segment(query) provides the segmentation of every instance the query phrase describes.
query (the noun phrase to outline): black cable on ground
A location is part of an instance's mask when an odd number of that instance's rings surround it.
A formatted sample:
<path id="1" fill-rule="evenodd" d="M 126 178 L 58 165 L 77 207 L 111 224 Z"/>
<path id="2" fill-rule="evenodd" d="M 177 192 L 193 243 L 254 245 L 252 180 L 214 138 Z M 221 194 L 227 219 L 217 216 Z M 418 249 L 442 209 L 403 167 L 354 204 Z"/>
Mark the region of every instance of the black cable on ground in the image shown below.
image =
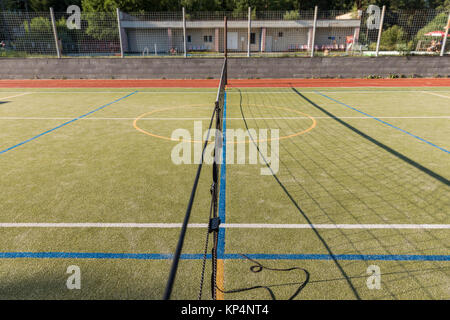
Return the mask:
<path id="1" fill-rule="evenodd" d="M 224 290 L 216 285 L 216 288 L 221 292 L 225 294 L 230 294 L 248 291 L 259 289 L 265 289 L 269 294 L 272 300 L 276 300 L 276 296 L 271 288 L 276 287 L 287 286 L 298 285 L 298 287 L 295 291 L 287 300 L 293 300 L 306 286 L 309 282 L 310 277 L 310 273 L 305 269 L 300 267 L 282 268 L 273 268 L 267 267 L 263 265 L 259 262 L 243 254 L 239 254 L 244 258 L 254 263 L 250 268 L 251 273 L 258 273 L 264 270 L 274 271 L 279 272 L 287 272 L 297 270 L 303 271 L 305 275 L 305 280 L 300 282 L 286 283 L 271 285 L 270 286 L 260 285 L 249 287 L 230 290 Z"/>

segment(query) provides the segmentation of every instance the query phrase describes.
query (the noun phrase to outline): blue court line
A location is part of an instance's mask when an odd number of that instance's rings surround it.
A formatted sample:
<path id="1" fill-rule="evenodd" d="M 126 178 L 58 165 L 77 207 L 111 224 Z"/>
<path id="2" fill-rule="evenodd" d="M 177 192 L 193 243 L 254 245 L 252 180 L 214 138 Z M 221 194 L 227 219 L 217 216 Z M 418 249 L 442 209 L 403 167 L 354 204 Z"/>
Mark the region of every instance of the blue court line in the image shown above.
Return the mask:
<path id="1" fill-rule="evenodd" d="M 106 253 L 84 252 L 0 252 L 0 259 L 28 258 L 43 259 L 114 259 L 126 259 L 149 260 L 170 260 L 173 258 L 173 254 L 140 253 Z M 203 254 L 182 254 L 180 258 L 187 260 L 198 260 L 203 259 Z M 211 258 L 211 256 L 207 254 L 207 258 Z"/>
<path id="2" fill-rule="evenodd" d="M 370 261 L 450 261 L 450 255 L 403 255 L 399 254 L 391 255 L 369 254 L 368 255 L 358 254 L 339 254 L 332 256 L 328 254 L 246 254 L 246 256 L 252 259 L 267 260 L 333 260 L 333 258 L 337 260 Z M 106 253 L 84 252 L 0 252 L 0 259 L 34 258 L 35 259 L 108 259 L 141 260 L 169 260 L 173 258 L 173 254 L 143 253 Z M 180 259 L 187 260 L 203 260 L 203 254 L 182 254 Z M 224 254 L 220 259 L 231 260 L 245 259 L 239 254 Z M 208 260 L 212 255 L 207 255 Z"/>
<path id="3" fill-rule="evenodd" d="M 415 138 L 423 142 L 424 142 L 433 147 L 450 154 L 450 150 L 448 150 L 437 145 L 420 137 L 402 129 L 391 124 L 385 121 L 373 116 L 366 113 L 351 106 L 341 102 L 317 91 L 313 92 L 316 93 L 326 98 L 342 105 L 353 110 L 365 115 L 382 123 L 394 129 L 398 130 Z"/>
<path id="4" fill-rule="evenodd" d="M 388 255 L 370 254 L 366 255 L 360 254 L 337 254 L 332 256 L 328 254 L 246 254 L 246 256 L 253 259 L 268 260 L 333 260 L 333 256 L 337 260 L 346 260 L 369 261 L 375 260 L 388 261 L 450 261 L 450 255 Z M 224 259 L 242 259 L 241 254 L 226 254 Z"/>
<path id="5" fill-rule="evenodd" d="M 224 105 L 223 116 L 222 133 L 223 137 L 222 156 L 221 170 L 220 174 L 219 193 L 219 201 L 218 214 L 222 224 L 226 222 L 226 186 L 226 147 L 227 143 L 226 138 L 226 90 L 224 96 Z M 218 240 L 217 255 L 218 259 L 223 259 L 225 255 L 225 228 L 220 228 L 219 231 Z"/>
<path id="6" fill-rule="evenodd" d="M 106 104 L 98 108 L 78 117 L 68 121 L 62 124 L 47 131 L 41 133 L 31 138 L 21 142 L 13 146 L 6 149 L 0 151 L 0 155 L 5 153 L 18 147 L 34 140 L 42 136 L 52 132 L 71 123 L 88 116 L 110 105 L 120 101 L 138 92 L 139 91 L 135 91 L 131 93 L 116 100 Z"/>

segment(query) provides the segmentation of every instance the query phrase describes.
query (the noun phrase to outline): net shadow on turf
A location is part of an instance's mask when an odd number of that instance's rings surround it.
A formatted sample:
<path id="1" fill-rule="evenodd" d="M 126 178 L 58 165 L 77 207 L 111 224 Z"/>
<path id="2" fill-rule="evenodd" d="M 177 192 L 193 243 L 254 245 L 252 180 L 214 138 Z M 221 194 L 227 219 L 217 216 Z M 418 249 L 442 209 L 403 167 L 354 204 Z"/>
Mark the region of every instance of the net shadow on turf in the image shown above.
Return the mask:
<path id="1" fill-rule="evenodd" d="M 292 93 L 275 97 L 269 93 L 257 95 L 240 94 L 240 106 L 243 118 L 262 118 L 265 106 L 275 105 L 294 106 L 304 111 L 313 109 L 334 119 L 310 134 L 280 143 L 280 171 L 274 178 L 300 213 L 307 219 L 308 223 L 337 223 L 337 219 L 344 218 L 356 223 L 365 223 L 364 219 L 370 219 L 372 223 L 384 223 L 388 220 L 397 223 L 410 223 L 411 214 L 422 223 L 443 223 L 446 218 L 443 214 L 446 206 L 445 200 L 450 194 L 447 179 L 357 129 L 292 88 Z M 387 233 L 374 230 L 346 230 L 338 229 L 331 233 L 314 230 L 315 234 L 327 248 L 328 253 L 352 253 L 361 254 L 380 249 L 386 254 L 394 254 L 399 250 L 406 254 L 426 254 L 434 250 L 448 249 L 445 239 L 428 230 L 391 230 Z M 423 296 L 431 299 L 435 297 L 431 289 L 442 284 L 431 284 L 411 271 L 406 263 L 401 261 L 393 261 L 406 275 L 384 284 L 390 298 L 398 298 L 409 290 L 420 290 Z M 352 275 L 346 272 L 354 265 L 361 264 L 362 261 L 340 262 L 340 269 L 348 285 L 357 297 L 359 288 L 351 283 Z M 263 125 L 267 128 L 289 126 L 290 121 L 261 119 L 251 121 L 251 126 L 258 128 Z M 443 267 L 443 263 L 431 262 L 435 267 L 435 272 L 448 279 L 448 268 Z M 402 290 L 397 284 L 406 279 L 411 280 L 413 284 L 412 288 Z M 364 261 L 365 266 L 370 265 L 369 261 Z"/>

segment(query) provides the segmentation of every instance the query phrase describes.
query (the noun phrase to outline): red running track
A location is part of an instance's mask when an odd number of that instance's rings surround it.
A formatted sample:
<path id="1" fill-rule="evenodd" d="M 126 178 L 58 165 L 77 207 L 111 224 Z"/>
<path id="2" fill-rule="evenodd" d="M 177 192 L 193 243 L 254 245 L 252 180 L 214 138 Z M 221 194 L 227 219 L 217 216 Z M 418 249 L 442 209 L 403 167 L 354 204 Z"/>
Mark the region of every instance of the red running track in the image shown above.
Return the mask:
<path id="1" fill-rule="evenodd" d="M 64 80 L 48 79 L 36 79 L 32 80 L 0 80 L 0 88 L 148 88 L 216 88 L 218 85 L 218 79 L 170 80 L 166 79 L 130 80 L 129 79 L 123 80 L 117 79 L 113 80 L 107 79 L 70 79 Z M 450 78 L 402 78 L 400 79 L 230 79 L 228 82 L 228 87 L 450 87 Z"/>

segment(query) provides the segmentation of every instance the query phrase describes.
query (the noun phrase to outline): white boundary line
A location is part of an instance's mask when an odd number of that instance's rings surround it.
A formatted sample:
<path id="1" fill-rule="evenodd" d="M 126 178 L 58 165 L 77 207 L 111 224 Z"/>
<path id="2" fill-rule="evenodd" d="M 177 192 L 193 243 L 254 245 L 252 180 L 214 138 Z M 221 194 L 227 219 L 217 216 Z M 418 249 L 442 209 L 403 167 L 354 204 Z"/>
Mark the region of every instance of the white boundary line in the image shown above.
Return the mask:
<path id="1" fill-rule="evenodd" d="M 263 228 L 276 229 L 307 229 L 311 228 L 320 229 L 450 229 L 450 224 L 313 224 L 312 226 L 308 224 L 224 224 L 224 228 L 242 228 L 259 229 Z"/>
<path id="2" fill-rule="evenodd" d="M 358 93 L 367 94 L 374 93 L 372 94 L 381 93 L 389 93 L 393 92 L 398 93 L 419 93 L 424 92 L 428 93 L 441 92 L 445 93 L 450 92 L 450 91 L 446 90 L 434 91 L 426 91 L 406 90 L 386 90 L 360 91 L 349 91 L 344 90 L 340 91 L 320 91 L 323 93 L 333 93 L 337 94 L 342 93 Z M 316 93 L 318 92 L 312 91 L 303 91 L 301 92 L 312 93 Z"/>
<path id="3" fill-rule="evenodd" d="M 32 92 L 24 92 L 24 93 L 16 95 L 4 97 L 0 97 L 0 100 L 3 100 L 17 97 L 26 95 L 34 93 Z"/>
<path id="4" fill-rule="evenodd" d="M 450 119 L 450 116 L 384 116 L 380 116 L 376 118 L 385 119 Z M 66 117 L 0 117 L 0 120 L 68 120 L 73 119 Z M 180 117 L 169 118 L 163 117 L 158 118 L 154 117 L 152 118 L 141 118 L 138 120 L 165 120 L 169 121 L 174 120 L 174 121 L 185 120 L 210 120 L 210 118 L 206 118 L 196 117 L 198 118 Z M 308 117 L 252 117 L 245 119 L 252 120 L 292 120 L 311 119 Z M 116 118 L 100 117 L 88 117 L 79 120 L 135 120 L 135 118 L 123 117 Z M 372 119 L 372 118 L 364 116 L 341 116 L 340 119 Z M 317 117 L 316 115 L 315 119 L 334 119 L 333 117 L 321 116 Z M 227 120 L 241 120 L 243 119 L 238 117 L 236 118 L 227 118 Z"/>
<path id="5" fill-rule="evenodd" d="M 450 96 L 446 96 L 438 94 L 434 92 L 428 91 L 422 91 L 420 92 L 425 93 L 433 95 L 440 97 L 441 97 L 445 98 L 450 99 Z"/>
<path id="6" fill-rule="evenodd" d="M 312 228 L 319 229 L 450 229 L 450 224 L 315 224 L 311 225 L 307 224 L 258 224 L 226 223 L 219 226 L 223 228 L 229 229 L 233 228 L 256 229 L 308 229 Z M 165 229 L 170 228 L 181 228 L 182 224 L 180 223 L 0 223 L 0 228 L 161 228 Z M 194 223 L 187 225 L 191 228 L 203 228 L 207 227 L 207 224 L 197 224 Z"/>

